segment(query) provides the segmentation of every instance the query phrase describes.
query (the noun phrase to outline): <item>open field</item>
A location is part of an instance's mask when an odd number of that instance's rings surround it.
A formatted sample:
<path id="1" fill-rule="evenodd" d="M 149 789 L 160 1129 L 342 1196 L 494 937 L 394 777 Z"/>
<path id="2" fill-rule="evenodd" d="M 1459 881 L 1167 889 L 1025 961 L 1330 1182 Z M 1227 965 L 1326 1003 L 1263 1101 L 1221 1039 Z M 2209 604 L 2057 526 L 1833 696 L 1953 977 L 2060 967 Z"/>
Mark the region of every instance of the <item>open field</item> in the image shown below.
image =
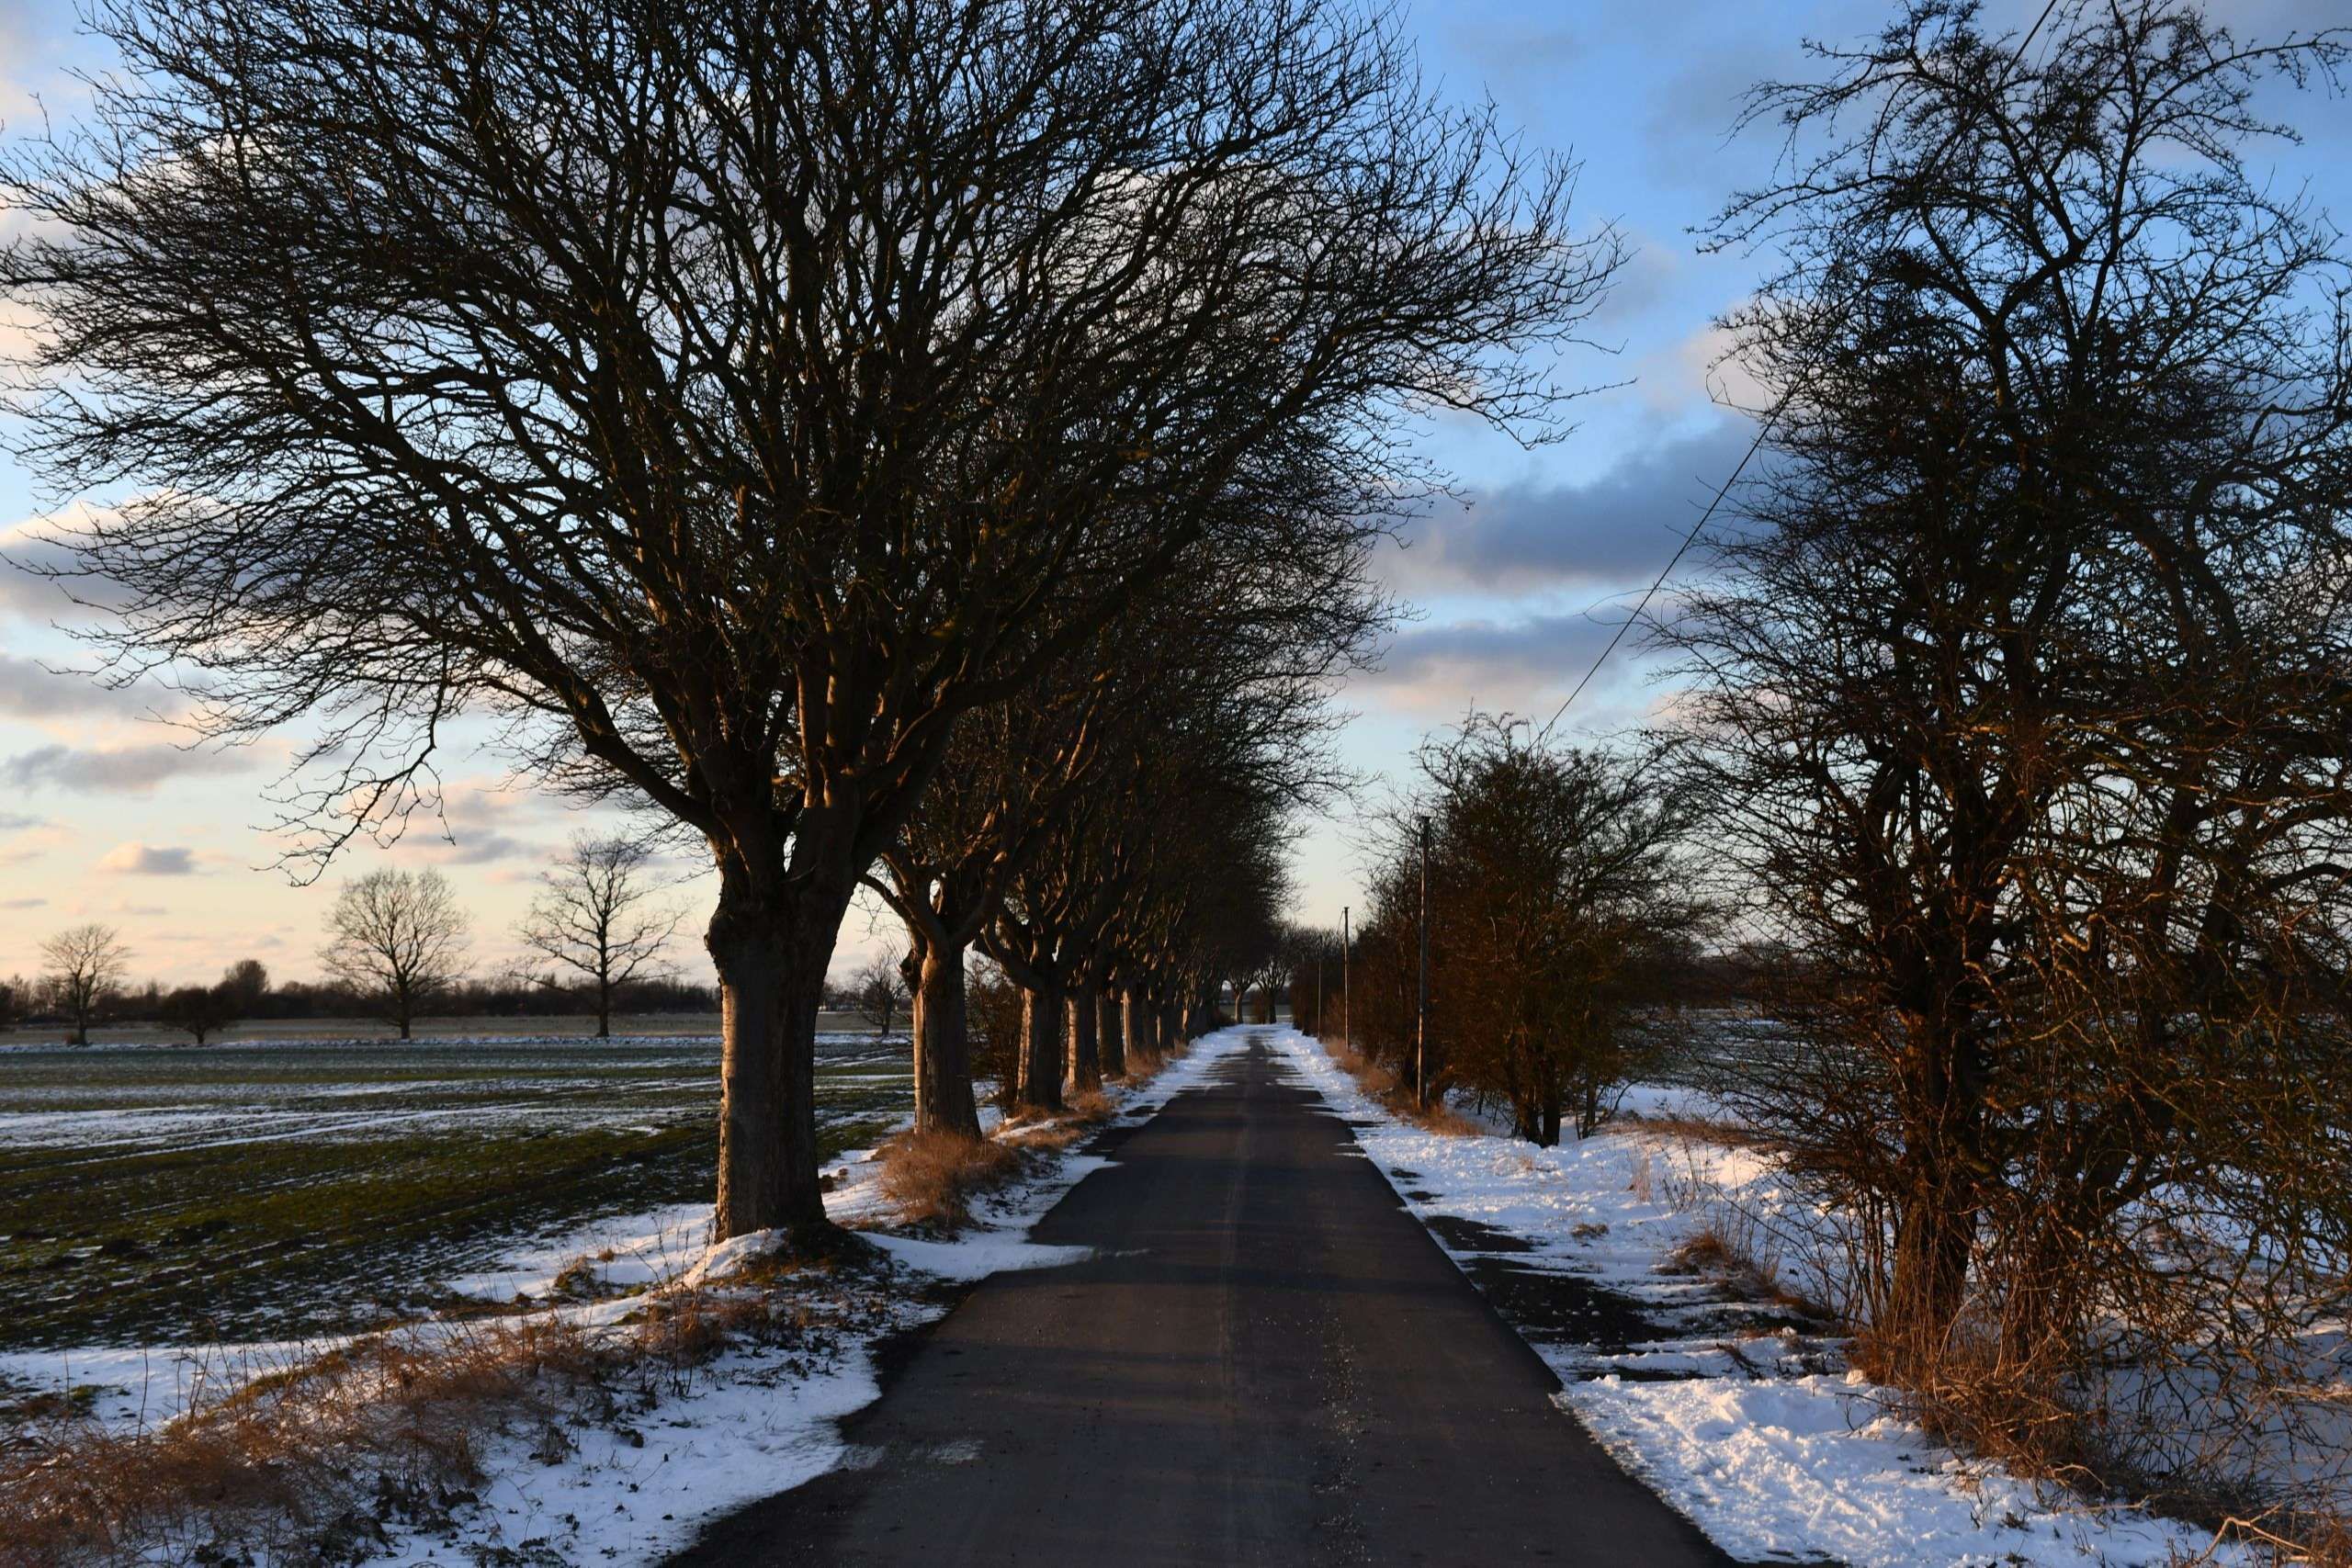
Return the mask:
<path id="1" fill-rule="evenodd" d="M 66 1048 L 49 1043 L 0 1046 L 0 1350 L 290 1338 L 354 1331 L 448 1302 L 448 1283 L 523 1239 L 610 1213 L 708 1198 L 713 1170 L 718 1052 L 715 1033 L 573 1041 L 533 1020 L 521 1024 L 540 1039 L 487 1034 L 398 1042 L 284 1039 L 193 1048 Z M 871 1140 L 903 1115 L 910 1101 L 907 1045 L 865 1032 L 820 1035 L 818 1071 L 821 1139 L 828 1153 Z"/>

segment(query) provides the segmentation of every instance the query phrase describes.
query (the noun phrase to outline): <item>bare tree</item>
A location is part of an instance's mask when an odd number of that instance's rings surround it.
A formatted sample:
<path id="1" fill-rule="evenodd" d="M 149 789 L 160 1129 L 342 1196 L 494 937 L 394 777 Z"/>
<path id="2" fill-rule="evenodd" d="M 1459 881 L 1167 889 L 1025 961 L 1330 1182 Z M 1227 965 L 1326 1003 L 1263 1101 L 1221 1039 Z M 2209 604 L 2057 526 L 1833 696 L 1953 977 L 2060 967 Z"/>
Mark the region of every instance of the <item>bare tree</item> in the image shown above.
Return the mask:
<path id="1" fill-rule="evenodd" d="M 1790 138 L 1780 176 L 1725 209 L 1722 238 L 1777 244 L 1788 265 L 1731 324 L 1746 363 L 1781 396 L 1775 462 L 1668 635 L 1687 650 L 1719 795 L 1715 830 L 1755 879 L 1758 921 L 1796 953 L 1773 998 L 1792 1055 L 1745 1095 L 1802 1176 L 1869 1221 L 1869 1346 L 1883 1371 L 1934 1403 L 1937 1420 L 2143 1476 L 2230 1461 L 2255 1429 L 2285 1442 L 2309 1365 L 2312 1314 L 2341 1307 L 2352 1181 L 2338 1107 L 2350 1090 L 2352 757 L 2341 721 L 2352 654 L 2341 608 L 2352 571 L 2352 263 L 2326 220 L 2271 184 L 2249 152 L 2286 130 L 2256 110 L 2263 78 L 2327 76 L 2352 56 L 2343 31 L 2254 44 L 2176 0 L 2060 0 L 2032 55 L 1978 28 L 1973 6 L 1920 1 L 1875 40 L 1825 54 L 1827 79 L 1760 88 L 1754 112 Z M 2188 1405 L 2242 1423 L 2226 1440 L 2183 1440 Z M 2211 1472 L 2176 1479 L 2209 1496 L 2245 1478 Z"/>
<path id="2" fill-rule="evenodd" d="M 888 1034 L 910 994 L 901 954 L 888 952 L 863 964 L 852 976 L 849 988 L 857 1011 L 876 1027 L 877 1034 Z"/>
<path id="3" fill-rule="evenodd" d="M 813 1026 L 825 971 L 859 876 L 914 811 L 963 710 L 1015 695 L 1214 536 L 1261 534 L 1266 553 L 1376 528 L 1435 479 L 1393 435 L 1398 419 L 1436 405 L 1543 438 L 1561 391 L 1524 352 L 1571 342 L 1621 252 L 1564 232 L 1570 169 L 1526 164 L 1489 117 L 1431 98 L 1386 14 L 1336 0 L 977 0 L 875 10 L 820 0 L 706 0 L 618 9 L 602 0 L 118 0 L 96 11 L 125 69 L 94 84 L 96 127 L 38 144 L 0 185 L 20 236 L 0 252 L 0 294 L 44 322 L 23 455 L 64 492 L 121 495 L 74 537 L 86 569 L 127 587 L 119 642 L 127 671 L 166 659 L 202 673 L 218 735 L 249 737 L 301 713 L 331 713 L 293 818 L 330 826 L 318 854 L 433 797 L 435 737 L 463 708 L 507 714 L 523 761 L 560 781 L 648 805 L 709 849 L 720 874 L 708 942 L 726 999 L 717 1234 L 784 1226 L 829 1243 L 817 1170 Z"/>
<path id="4" fill-rule="evenodd" d="M 662 953 L 684 915 L 677 909 L 646 906 L 653 892 L 642 881 L 649 852 L 640 841 L 620 837 L 599 837 L 584 832 L 574 835 L 560 864 L 543 874 L 541 889 L 517 932 L 526 944 L 542 956 L 583 976 L 594 999 L 598 1038 L 609 1038 L 615 992 L 632 980 L 666 972 Z"/>
<path id="5" fill-rule="evenodd" d="M 329 922 L 334 936 L 319 955 L 329 975 L 372 1005 L 408 1039 L 419 1012 L 457 985 L 466 971 L 469 922 L 446 878 L 437 870 L 412 873 L 386 868 L 347 881 L 340 892 Z"/>
<path id="6" fill-rule="evenodd" d="M 119 985 L 130 950 L 120 942 L 115 928 L 96 922 L 73 927 L 40 943 L 46 960 L 42 978 L 55 1004 L 74 1024 L 73 1044 L 87 1045 L 89 1028 L 105 998 Z"/>

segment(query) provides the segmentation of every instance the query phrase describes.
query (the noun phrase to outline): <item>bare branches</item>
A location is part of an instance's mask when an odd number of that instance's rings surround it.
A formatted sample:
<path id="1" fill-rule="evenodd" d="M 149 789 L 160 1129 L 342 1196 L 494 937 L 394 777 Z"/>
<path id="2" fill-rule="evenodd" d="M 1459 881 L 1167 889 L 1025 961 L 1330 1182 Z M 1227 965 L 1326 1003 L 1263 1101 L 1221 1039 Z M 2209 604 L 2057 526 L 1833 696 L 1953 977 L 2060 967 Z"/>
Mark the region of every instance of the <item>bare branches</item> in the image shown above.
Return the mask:
<path id="1" fill-rule="evenodd" d="M 54 1001 L 72 1020 L 74 1032 L 73 1044 L 88 1044 L 88 1030 L 102 1002 L 120 983 L 130 950 L 121 942 L 114 927 L 93 922 L 73 927 L 41 942 L 45 962 L 41 979 Z"/>
<path id="2" fill-rule="evenodd" d="M 2332 77 L 2352 45 L 2340 32 L 2253 46 L 2170 0 L 2057 5 L 2044 57 L 2004 79 L 1969 5 L 1917 3 L 1873 46 L 1828 55 L 1828 81 L 1760 89 L 1757 111 L 1785 117 L 1793 141 L 1779 183 L 1727 208 L 1717 236 L 1777 244 L 1789 265 L 1734 326 L 1745 361 L 1787 395 L 1771 473 L 1747 492 L 1753 528 L 1718 540 L 1718 579 L 1698 586 L 1670 639 L 1689 653 L 1722 842 L 1753 879 L 1758 924 L 1792 953 L 1772 1003 L 1792 1053 L 1778 1078 L 1747 1086 L 1747 1108 L 1832 1196 L 1890 1223 L 1870 1286 L 1878 1362 L 1950 1417 L 2007 1442 L 2074 1435 L 2066 1462 L 2210 1485 L 2181 1448 L 2196 1388 L 2215 1460 L 2312 1370 L 2304 1328 L 2336 1300 L 2352 1240 L 2352 1175 L 2337 1107 L 2346 1094 L 2352 761 L 2341 725 L 2352 547 L 2352 358 L 2339 306 L 2352 274 L 2331 229 L 2249 174 L 2248 146 L 2279 133 L 2249 108 L 2261 76 Z"/>
<path id="3" fill-rule="evenodd" d="M 647 906 L 653 890 L 644 884 L 649 853 L 640 842 L 626 838 L 601 837 L 583 831 L 573 836 L 559 865 L 542 874 L 540 891 L 516 933 L 529 949 L 581 976 L 592 991 L 600 1038 L 609 1038 L 616 993 L 631 981 L 668 973 L 662 954 L 684 915 L 678 909 Z"/>
<path id="4" fill-rule="evenodd" d="M 329 976 L 374 1005 L 408 1039 L 416 1017 L 465 975 L 469 922 L 446 878 L 432 869 L 418 874 L 383 869 L 348 880 L 341 889 L 330 919 L 331 940 L 321 949 L 320 959 Z"/>

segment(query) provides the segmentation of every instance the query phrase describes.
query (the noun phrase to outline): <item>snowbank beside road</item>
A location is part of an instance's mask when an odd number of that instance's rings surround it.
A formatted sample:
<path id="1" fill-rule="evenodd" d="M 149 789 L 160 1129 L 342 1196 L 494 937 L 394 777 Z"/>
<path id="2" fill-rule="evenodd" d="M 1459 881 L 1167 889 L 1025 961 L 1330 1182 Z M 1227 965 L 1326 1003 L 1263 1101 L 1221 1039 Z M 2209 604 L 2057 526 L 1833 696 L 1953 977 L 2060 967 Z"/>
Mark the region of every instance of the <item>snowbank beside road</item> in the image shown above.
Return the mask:
<path id="1" fill-rule="evenodd" d="M 1030 1243 L 1029 1229 L 1104 1158 L 1054 1147 L 1053 1122 L 1028 1122 L 1007 1137 L 1035 1150 L 1021 1180 L 973 1201 L 974 1224 L 947 1238 L 900 1234 L 869 1153 L 829 1162 L 828 1213 L 876 1245 L 876 1258 L 775 1277 L 759 1270 L 768 1238 L 745 1237 L 711 1248 L 708 1205 L 679 1205 L 611 1219 L 519 1246 L 468 1281 L 481 1297 L 514 1304 L 507 1312 L 428 1319 L 369 1338 L 173 1349 L 55 1352 L 0 1359 L 0 1404 L 48 1392 L 122 1438 L 135 1438 L 266 1379 L 260 1399 L 277 1403 L 291 1384 L 378 1425 L 405 1419 L 390 1380 L 402 1368 L 503 1353 L 500 1376 L 545 1392 L 453 1415 L 479 1475 L 384 1476 L 334 1447 L 321 1451 L 329 1468 L 336 1559 L 389 1565 L 654 1562 L 688 1544 L 707 1520 L 806 1481 L 850 1459 L 837 1423 L 877 1396 L 876 1354 L 884 1339 L 939 1317 L 955 1297 L 947 1283 L 1079 1260 L 1087 1251 Z M 1231 1032 L 1200 1041 L 1146 1084 L 1105 1091 L 1120 1116 L 1140 1119 L 1204 1080 L 1242 1040 Z M 209 1504 L 191 1495 L 165 1528 L 173 1553 L 205 1542 Z M 309 1550 L 298 1530 L 292 1552 L 265 1551 L 275 1560 L 300 1560 Z M 551 1371 L 540 1372 L 535 1325 L 552 1352 Z"/>
<path id="2" fill-rule="evenodd" d="M 655 1562 L 691 1541 L 707 1520 L 804 1483 L 850 1459 L 838 1422 L 879 1396 L 873 1355 L 883 1338 L 933 1320 L 946 1310 L 937 1292 L 922 1293 L 921 1280 L 967 1281 L 1009 1269 L 1047 1268 L 1080 1260 L 1087 1249 L 1033 1244 L 1027 1233 L 1073 1186 L 1109 1161 L 1073 1151 L 1055 1155 L 1045 1171 L 973 1202 L 975 1223 L 950 1239 L 923 1239 L 879 1228 L 889 1216 L 876 1184 L 880 1164 L 868 1154 L 853 1154 L 827 1166 L 837 1179 L 826 1204 L 831 1218 L 856 1228 L 915 1277 L 862 1335 L 845 1336 L 824 1361 L 757 1350 L 730 1352 L 697 1374 L 695 1386 L 632 1421 L 627 1433 L 586 1427 L 568 1452 L 548 1453 L 544 1433 L 511 1433 L 484 1456 L 490 1480 L 450 1530 L 407 1539 L 373 1562 L 386 1568 L 471 1562 L 534 1545 L 560 1562 Z M 1141 1087 L 1105 1090 L 1124 1117 L 1154 1113 L 1174 1095 L 1199 1085 L 1242 1040 L 1229 1032 L 1202 1039 Z M 759 1237 L 741 1237 L 697 1259 L 687 1273 L 716 1277 L 759 1255 Z"/>
<path id="3" fill-rule="evenodd" d="M 1794 1328 L 1786 1303 L 1728 1296 L 1720 1280 L 1684 1269 L 1678 1258 L 1709 1229 L 1801 1238 L 1825 1223 L 1781 1178 L 1767 1153 L 1628 1122 L 1550 1150 L 1501 1135 L 1438 1134 L 1400 1121 L 1363 1090 L 1315 1040 L 1283 1028 L 1264 1034 L 1297 1076 L 1352 1125 L 1359 1145 L 1431 1232 L 1564 1380 L 1558 1400 L 1625 1463 L 1732 1555 L 1751 1561 L 1833 1560 L 1859 1568 L 1974 1568 L 1996 1562 L 2047 1568 L 2153 1568 L 2200 1558 L 2211 1541 L 2185 1526 L 2120 1507 L 2100 1507 L 1953 1454 L 1891 1411 L 1889 1393 L 1842 1369 L 1838 1345 Z M 1710 1110 L 1684 1090 L 1642 1088 L 1628 1102 L 1651 1117 Z M 1566 1303 L 1555 1321 L 1532 1321 L 1546 1299 Z M 2248 1562 L 2246 1553 L 2225 1548 L 2212 1562 Z"/>

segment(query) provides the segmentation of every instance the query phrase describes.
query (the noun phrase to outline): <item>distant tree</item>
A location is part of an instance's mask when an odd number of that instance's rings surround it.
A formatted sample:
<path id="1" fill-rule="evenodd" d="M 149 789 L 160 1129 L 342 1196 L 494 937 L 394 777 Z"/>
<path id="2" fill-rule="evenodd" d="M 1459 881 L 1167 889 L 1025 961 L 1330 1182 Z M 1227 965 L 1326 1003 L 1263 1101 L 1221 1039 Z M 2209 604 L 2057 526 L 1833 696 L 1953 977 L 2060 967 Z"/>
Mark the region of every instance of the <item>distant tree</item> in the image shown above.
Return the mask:
<path id="1" fill-rule="evenodd" d="M 212 987 L 189 986 L 176 988 L 164 996 L 156 1010 L 160 1021 L 190 1034 L 198 1045 L 205 1044 L 209 1034 L 228 1027 L 238 1020 L 237 995 L 226 981 Z"/>
<path id="2" fill-rule="evenodd" d="M 0 1026 L 12 1028 L 20 1023 L 35 1001 L 35 987 L 20 975 L 12 975 L 4 982 L 0 982 Z"/>
<path id="3" fill-rule="evenodd" d="M 871 960 L 856 970 L 850 987 L 856 1010 L 876 1028 L 877 1034 L 888 1034 L 910 995 L 903 970 L 902 955 L 891 951 Z"/>
<path id="4" fill-rule="evenodd" d="M 40 944 L 47 961 L 42 976 L 58 1008 L 74 1025 L 74 1044 L 87 1045 L 87 1031 L 104 999 L 119 987 L 130 949 L 119 942 L 116 929 L 100 923 L 85 923 L 62 932 Z"/>
<path id="5" fill-rule="evenodd" d="M 643 879 L 649 853 L 639 841 L 618 837 L 600 838 L 584 832 L 574 836 L 561 862 L 542 875 L 542 888 L 517 933 L 533 951 L 583 976 L 594 998 L 598 1038 L 609 1038 L 614 995 L 621 986 L 665 971 L 662 953 L 684 916 L 678 909 L 647 905 L 652 892 Z"/>
<path id="6" fill-rule="evenodd" d="M 331 916 L 332 940 L 321 951 L 320 958 L 331 976 L 399 1029 L 401 1039 L 411 1038 L 413 1021 L 423 1008 L 449 991 L 465 974 L 469 923 L 445 877 L 435 870 L 413 873 L 383 869 L 346 882 Z"/>
<path id="7" fill-rule="evenodd" d="M 218 988 L 224 993 L 228 1004 L 239 1017 L 254 1017 L 260 1012 L 271 988 L 268 969 L 258 959 L 245 958 L 229 966 L 224 972 Z"/>

